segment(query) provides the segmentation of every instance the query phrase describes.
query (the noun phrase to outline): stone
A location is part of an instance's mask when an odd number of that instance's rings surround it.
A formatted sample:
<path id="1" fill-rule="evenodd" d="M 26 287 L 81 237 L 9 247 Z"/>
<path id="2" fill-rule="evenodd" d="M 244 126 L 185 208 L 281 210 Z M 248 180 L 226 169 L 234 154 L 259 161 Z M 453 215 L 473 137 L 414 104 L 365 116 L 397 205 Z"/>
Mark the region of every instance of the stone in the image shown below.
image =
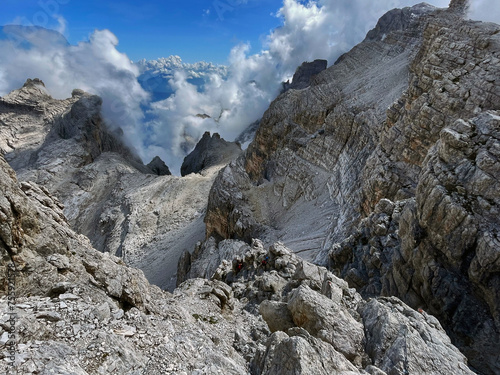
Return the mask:
<path id="1" fill-rule="evenodd" d="M 475 370 L 489 374 L 499 372 L 497 354 L 499 350 L 497 253 L 498 203 L 498 128 L 500 85 L 492 77 L 500 75 L 498 25 L 465 20 L 463 16 L 467 3 L 453 0 L 448 9 L 440 9 L 424 4 L 388 12 L 362 42 L 315 77 L 310 87 L 282 92 L 271 104 L 261 120 L 254 140 L 243 155 L 226 167 L 217 177 L 211 190 L 205 218 L 207 238 L 226 239 L 239 238 L 249 243 L 252 237 L 280 240 L 307 260 L 327 267 L 346 280 L 365 297 L 396 296 L 415 309 L 422 308 L 438 318 Z M 318 281 L 309 285 L 317 290 Z"/>
<path id="2" fill-rule="evenodd" d="M 58 282 L 50 289 L 49 294 L 51 296 L 57 296 L 71 290 L 75 287 L 75 285 L 69 282 Z"/>
<path id="3" fill-rule="evenodd" d="M 281 331 L 286 332 L 290 328 L 294 327 L 293 317 L 287 307 L 287 304 L 283 302 L 264 300 L 259 306 L 259 312 L 268 325 L 271 332 Z"/>
<path id="4" fill-rule="evenodd" d="M 241 147 L 237 144 L 233 142 L 228 142 L 215 133 L 211 136 L 209 132 L 205 132 L 200 141 L 196 145 L 193 151 L 185 157 L 181 167 L 181 175 L 185 176 L 191 173 L 199 173 L 208 168 L 220 164 L 225 164 L 234 159 L 241 153 Z"/>
<path id="5" fill-rule="evenodd" d="M 151 162 L 147 164 L 147 167 L 149 167 L 153 173 L 159 176 L 170 175 L 171 175 L 171 173 L 168 167 L 164 162 L 159 156 L 155 156 L 151 161 Z"/>
<path id="6" fill-rule="evenodd" d="M 52 254 L 54 255 L 50 255 L 47 259 L 48 262 L 54 266 L 59 270 L 64 270 L 68 268 L 69 268 L 69 262 L 68 258 L 64 255 L 60 254 Z"/>
<path id="7" fill-rule="evenodd" d="M 312 290 L 308 287 L 303 285 L 291 292 L 287 305 L 291 313 L 294 323 L 299 327 L 306 329 L 310 334 L 323 340 L 331 344 L 337 351 L 341 353 L 347 358 L 354 361 L 361 353 L 364 342 L 364 337 L 363 326 L 350 315 L 348 311 L 342 308 L 326 297 Z"/>
<path id="8" fill-rule="evenodd" d="M 112 313 L 113 318 L 117 320 L 121 319 L 122 317 L 123 319 L 124 313 L 123 309 L 120 309 L 116 310 L 116 311 Z"/>
<path id="9" fill-rule="evenodd" d="M 60 314 L 56 312 L 52 311 L 47 311 L 39 313 L 36 316 L 37 319 L 43 319 L 48 321 L 55 322 L 59 321 L 62 318 Z"/>
<path id="10" fill-rule="evenodd" d="M 59 297 L 60 300 L 68 300 L 72 301 L 73 300 L 77 300 L 81 298 L 76 295 L 71 293 L 62 293 L 64 294 L 60 294 Z"/>
<path id="11" fill-rule="evenodd" d="M 473 372 L 467 367 L 465 357 L 452 346 L 449 338 L 439 324 L 431 326 L 425 323 L 427 319 L 423 313 L 418 313 L 394 298 L 382 298 L 370 300 L 362 310 L 362 314 L 366 331 L 368 332 L 366 346 L 374 365 L 379 369 L 388 374 L 417 373 L 437 374 L 442 373 L 470 374 Z M 411 346 L 419 350 L 410 353 L 405 349 Z"/>
<path id="12" fill-rule="evenodd" d="M 7 332 L 3 332 L 1 336 L 0 337 L 0 345 L 3 346 L 9 341 L 9 333 Z"/>
<path id="13" fill-rule="evenodd" d="M 273 101 L 260 122 L 255 138 L 243 155 L 233 145 L 235 161 L 211 166 L 197 165 L 199 172 L 183 177 L 153 175 L 120 141 L 120 133 L 108 130 L 100 114 L 101 98 L 77 90 L 65 100 L 52 99 L 41 81 L 34 80 L 0 99 L 0 311 L 7 312 L 9 268 L 16 267 L 16 295 L 20 303 L 33 307 L 18 311 L 19 373 L 89 373 L 152 374 L 168 373 L 281 374 L 387 374 L 498 373 L 498 336 L 498 160 L 500 156 L 498 92 L 498 25 L 463 20 L 455 0 L 447 11 L 422 4 L 387 14 L 367 39 L 310 79 L 304 88 L 286 90 Z M 172 294 L 150 284 L 144 275 L 173 291 L 176 269 L 182 281 Z M 2 331 L 8 330 L 8 313 L 0 316 Z M 208 134 L 203 142 L 223 143 Z M 7 372 L 7 363 L 0 360 L 0 372 Z M 203 155 L 187 164 L 210 160 Z"/>
<path id="14" fill-rule="evenodd" d="M 114 333 L 125 336 L 134 336 L 136 333 L 136 327 L 130 326 L 124 326 L 122 327 L 114 330 Z"/>
<path id="15" fill-rule="evenodd" d="M 259 364 L 263 371 L 260 373 L 268 375 L 275 374 L 280 375 L 303 374 L 311 374 L 325 375 L 333 373 L 340 373 L 348 375 L 359 374 L 356 367 L 349 362 L 329 345 L 311 336 L 307 332 L 301 331 L 295 331 L 292 336 L 273 334 L 269 341 L 264 360 Z"/>
<path id="16" fill-rule="evenodd" d="M 291 83 L 287 81 L 283 85 L 283 92 L 291 89 L 300 90 L 309 87 L 313 81 L 314 77 L 323 71 L 327 68 L 327 60 L 317 59 L 311 62 L 303 62 L 296 70 L 293 76 Z"/>
<path id="17" fill-rule="evenodd" d="M 107 302 L 103 302 L 103 303 L 97 306 L 92 312 L 95 317 L 100 321 L 102 321 L 110 317 L 110 308 Z"/>
<path id="18" fill-rule="evenodd" d="M 186 249 L 192 249 L 197 242 L 204 239 L 205 232 L 203 217 L 211 185 L 219 169 L 236 154 L 223 152 L 225 159 L 217 159 L 216 166 L 204 168 L 203 174 L 197 174 L 185 179 L 168 175 L 167 168 L 161 160 L 155 158 L 149 166 L 144 165 L 123 140 L 123 132 L 120 128 L 108 127 L 101 113 L 102 101 L 99 97 L 77 89 L 70 98 L 60 100 L 52 98 L 40 80 L 32 80 L 20 89 L 13 91 L 0 99 L 0 120 L 3 125 L 0 130 L 0 151 L 16 171 L 24 192 L 54 209 L 50 211 L 54 219 L 69 222 L 73 230 L 88 237 L 96 249 L 119 256 L 129 264 L 141 268 L 149 280 L 163 288 L 174 290 L 176 283 L 175 277 L 177 260 Z M 228 150 L 241 151 L 239 147 L 232 143 Z M 172 211 L 172 204 L 179 208 Z"/>

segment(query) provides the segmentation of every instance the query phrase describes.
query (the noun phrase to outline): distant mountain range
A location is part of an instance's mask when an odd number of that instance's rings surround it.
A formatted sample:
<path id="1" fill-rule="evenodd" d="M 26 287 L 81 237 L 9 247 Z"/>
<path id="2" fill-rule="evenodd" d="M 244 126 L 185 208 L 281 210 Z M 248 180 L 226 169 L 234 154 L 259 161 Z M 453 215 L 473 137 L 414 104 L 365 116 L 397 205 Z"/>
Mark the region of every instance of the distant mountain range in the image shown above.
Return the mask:
<path id="1" fill-rule="evenodd" d="M 188 82 L 196 86 L 199 91 L 203 91 L 205 85 L 212 74 L 216 74 L 224 79 L 228 76 L 228 66 L 218 65 L 208 62 L 184 63 L 180 57 L 176 55 L 167 57 L 154 60 L 149 60 L 143 59 L 136 62 L 140 70 L 141 74 L 138 79 L 143 88 L 152 94 L 152 101 L 157 101 L 165 99 L 174 93 L 169 81 L 174 77 L 175 72 L 181 72 L 186 75 Z"/>
<path id="2" fill-rule="evenodd" d="M 174 76 L 175 72 L 181 72 L 186 75 L 188 82 L 196 86 L 199 91 L 203 91 L 204 87 L 212 74 L 216 74 L 224 79 L 228 76 L 228 67 L 203 61 L 194 63 L 185 63 L 178 55 L 171 55 L 171 56 L 159 58 L 155 60 L 149 60 L 143 59 L 135 62 L 140 71 L 140 76 L 137 78 L 141 85 L 147 92 L 151 93 L 153 102 L 162 100 L 167 98 L 175 92 L 169 82 Z M 43 44 L 53 46 L 57 45 L 66 46 L 70 45 L 65 37 L 57 31 L 37 26 L 6 25 L 0 27 L 0 40 L 10 40 L 27 49 L 33 44 L 40 44 L 36 42 L 43 41 Z"/>

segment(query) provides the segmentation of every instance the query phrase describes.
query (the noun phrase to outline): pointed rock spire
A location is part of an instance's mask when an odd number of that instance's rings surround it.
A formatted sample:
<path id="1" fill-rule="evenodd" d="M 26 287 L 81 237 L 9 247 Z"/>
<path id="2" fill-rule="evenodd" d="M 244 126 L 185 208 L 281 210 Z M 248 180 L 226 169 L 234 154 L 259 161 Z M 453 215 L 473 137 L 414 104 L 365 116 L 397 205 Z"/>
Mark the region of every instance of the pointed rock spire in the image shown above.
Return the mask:
<path id="1" fill-rule="evenodd" d="M 470 4 L 469 0 L 451 0 L 449 6 L 449 10 L 465 15 L 467 12 L 469 8 Z"/>

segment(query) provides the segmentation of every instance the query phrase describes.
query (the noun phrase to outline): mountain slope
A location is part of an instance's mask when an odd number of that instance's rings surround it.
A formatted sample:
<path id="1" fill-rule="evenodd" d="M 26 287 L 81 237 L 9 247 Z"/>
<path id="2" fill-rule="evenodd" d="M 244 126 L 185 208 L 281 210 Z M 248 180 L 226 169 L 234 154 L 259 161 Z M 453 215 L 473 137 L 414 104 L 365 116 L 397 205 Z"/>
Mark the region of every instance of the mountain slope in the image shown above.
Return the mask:
<path id="1" fill-rule="evenodd" d="M 366 295 L 398 296 L 414 308 L 421 307 L 438 317 L 452 338 L 478 370 L 490 374 L 500 371 L 497 354 L 500 350 L 498 242 L 498 183 L 500 176 L 496 152 L 500 95 L 499 75 L 500 25 L 463 20 L 463 4 L 453 1 L 450 9 L 440 10 L 424 4 L 389 12 L 365 40 L 316 77 L 309 88 L 287 91 L 276 99 L 264 115 L 254 141 L 244 155 L 223 170 L 212 187 L 206 216 L 207 236 L 217 239 L 235 238 L 247 241 L 255 236 L 269 243 L 278 238 L 303 257 L 328 266 Z M 204 256 L 198 252 L 190 260 L 194 266 Z"/>
<path id="2" fill-rule="evenodd" d="M 466 358 L 454 347 L 437 321 L 432 316 L 414 311 L 395 298 L 365 301 L 344 282 L 322 268 L 300 260 L 280 243 L 266 251 L 258 240 L 245 248 L 245 259 L 236 258 L 234 269 L 228 261 L 219 266 L 213 280 L 196 279 L 186 282 L 171 295 L 148 283 L 141 271 L 127 267 L 119 258 L 93 249 L 85 236 L 77 234 L 70 229 L 59 207 L 59 202 L 35 183 L 18 182 L 14 172 L 0 155 L 0 271 L 0 347 L 5 348 L 10 329 L 7 294 L 7 267 L 15 267 L 16 308 L 15 371 L 25 373 L 90 374 L 161 374 L 203 373 L 288 375 L 295 374 L 367 374 L 440 373 L 473 374 L 466 366 Z M 6 373 L 12 369 L 8 359 L 0 362 L 0 371 Z M 287 310 L 288 321 L 277 315 Z M 385 348 L 385 355 L 377 348 Z"/>
<path id="3" fill-rule="evenodd" d="M 75 89 L 72 98 L 57 101 L 51 97 L 40 80 L 27 80 L 23 88 L 14 91 L 0 99 L 0 143 L 1 151 L 23 181 L 32 181 L 40 184 L 57 196 L 64 206 L 64 213 L 74 230 L 89 237 L 93 246 L 99 250 L 119 256 L 128 264 L 141 268 L 152 283 L 171 290 L 175 287 L 177 261 L 182 252 L 193 249 L 196 243 L 204 238 L 205 230 L 203 219 L 210 187 L 219 169 L 238 154 L 234 152 L 224 159 L 218 159 L 218 150 L 213 151 L 214 160 L 197 174 L 184 178 L 168 175 L 161 161 L 145 166 L 123 141 L 119 129 L 109 130 L 101 114 L 101 98 Z M 235 144 L 231 143 L 227 146 L 239 149 Z M 164 172 L 158 173 L 158 164 Z"/>

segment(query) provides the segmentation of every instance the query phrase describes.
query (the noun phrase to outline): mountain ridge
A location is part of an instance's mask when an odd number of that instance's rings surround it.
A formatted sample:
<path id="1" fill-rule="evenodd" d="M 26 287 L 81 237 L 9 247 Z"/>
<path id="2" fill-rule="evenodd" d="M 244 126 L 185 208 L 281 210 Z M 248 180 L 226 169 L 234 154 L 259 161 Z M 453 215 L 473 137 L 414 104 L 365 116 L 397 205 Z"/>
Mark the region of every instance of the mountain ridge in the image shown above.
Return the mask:
<path id="1" fill-rule="evenodd" d="M 421 5 L 404 10 L 391 11 L 381 19 L 394 30 L 389 32 L 379 25 L 369 38 L 341 57 L 337 63 L 317 75 L 308 89 L 286 91 L 274 101 L 264 115 L 254 141 L 243 155 L 220 173 L 211 190 L 206 218 L 207 236 L 216 240 L 261 238 L 265 242 L 277 238 L 305 258 L 327 266 L 367 296 L 396 295 L 415 308 L 422 307 L 438 317 L 456 344 L 464 351 L 475 368 L 486 373 L 499 372 L 496 356 L 499 328 L 498 267 L 496 257 L 499 221 L 488 212 L 497 212 L 500 203 L 495 192 L 499 173 L 482 162 L 482 157 L 494 166 L 499 160 L 490 150 L 496 139 L 500 92 L 497 80 L 500 64 L 497 56 L 499 25 L 463 20 L 463 10 L 458 3 L 457 8 L 443 10 Z M 483 273 L 477 270 L 484 253 L 492 262 Z M 194 253 L 191 270 L 197 269 L 197 256 L 204 260 L 204 254 Z M 399 20 L 402 14 L 409 22 L 390 22 L 387 17 Z M 480 147 L 477 139 L 490 140 Z"/>
<path id="2" fill-rule="evenodd" d="M 236 154 L 226 155 L 221 160 L 218 156 L 219 150 L 210 150 L 213 160 L 206 168 L 198 169 L 198 174 L 182 179 L 171 175 L 167 166 L 158 159 L 145 166 L 123 141 L 121 129 L 109 129 L 101 114 L 101 98 L 75 88 L 71 98 L 60 100 L 53 99 L 45 88 L 42 81 L 29 79 L 24 86 L 0 99 L 0 119 L 4 125 L 0 129 L 2 151 L 9 162 L 16 170 L 20 180 L 37 182 L 57 196 L 64 206 L 64 213 L 74 230 L 89 237 L 94 247 L 101 251 L 120 256 L 129 264 L 142 268 L 151 282 L 171 290 L 175 287 L 175 275 L 178 258 L 183 251 L 194 248 L 196 242 L 202 240 L 204 235 L 203 215 L 210 186 L 218 170 Z"/>
<path id="3" fill-rule="evenodd" d="M 181 178 L 155 172 L 134 160 L 101 119 L 99 98 L 75 89 L 71 99 L 53 100 L 36 79 L 0 100 L 1 148 L 0 242 L 3 294 L 0 304 L 7 307 L 7 266 L 14 263 L 18 269 L 20 367 L 27 372 L 90 373 L 137 373 L 326 374 L 495 374 L 499 371 L 500 313 L 499 215 L 500 205 L 500 86 L 495 78 L 500 74 L 500 25 L 463 20 L 465 2 L 453 0 L 446 11 L 423 4 L 387 13 L 366 39 L 328 68 L 307 79 L 307 87 L 290 88 L 275 99 L 258 124 L 255 139 L 243 153 L 238 151 L 206 168 L 206 143 L 226 144 L 208 133 L 189 162 L 195 172 Z M 7 315 L 0 315 L 0 345 L 5 342 Z M 153 165 L 166 170 L 158 158 Z"/>

